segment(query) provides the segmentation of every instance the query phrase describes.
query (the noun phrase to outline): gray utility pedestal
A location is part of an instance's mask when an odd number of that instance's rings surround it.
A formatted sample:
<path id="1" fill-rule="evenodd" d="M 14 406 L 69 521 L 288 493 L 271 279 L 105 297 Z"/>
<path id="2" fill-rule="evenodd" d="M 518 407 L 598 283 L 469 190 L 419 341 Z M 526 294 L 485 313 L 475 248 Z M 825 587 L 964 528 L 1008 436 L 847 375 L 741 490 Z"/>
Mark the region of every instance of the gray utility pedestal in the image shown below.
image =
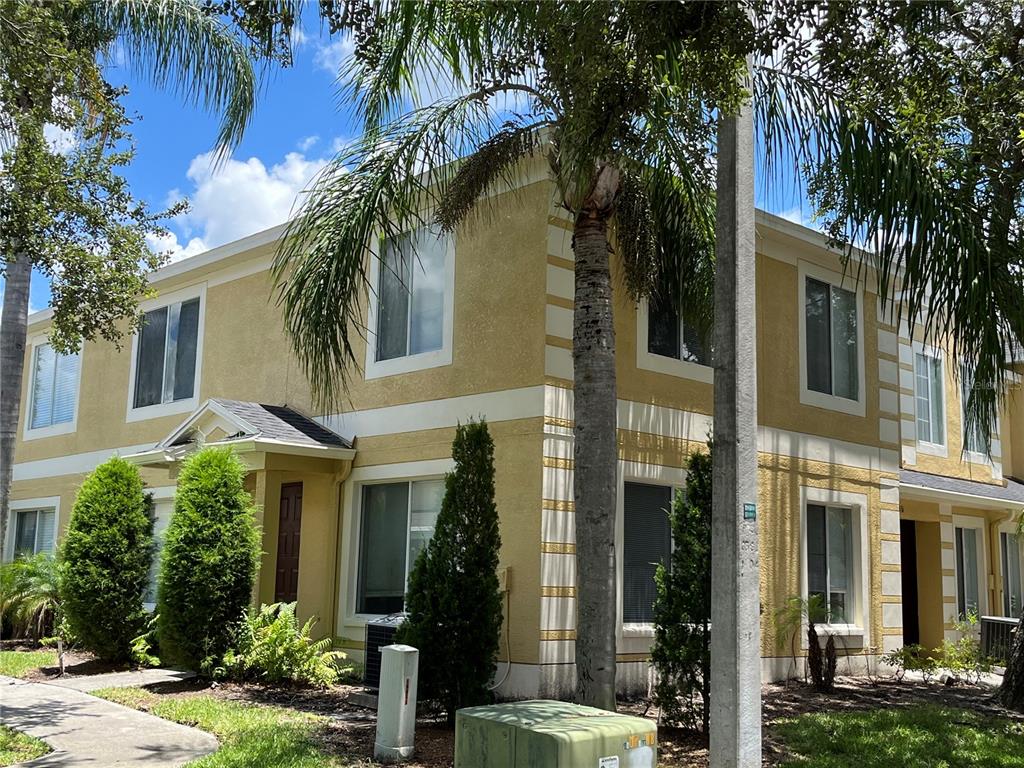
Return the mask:
<path id="1" fill-rule="evenodd" d="M 380 687 L 378 694 L 378 715 L 374 754 L 375 758 L 383 762 L 400 762 L 411 758 L 414 748 L 418 671 L 418 650 L 408 645 L 390 645 L 380 649 L 381 659 Z"/>

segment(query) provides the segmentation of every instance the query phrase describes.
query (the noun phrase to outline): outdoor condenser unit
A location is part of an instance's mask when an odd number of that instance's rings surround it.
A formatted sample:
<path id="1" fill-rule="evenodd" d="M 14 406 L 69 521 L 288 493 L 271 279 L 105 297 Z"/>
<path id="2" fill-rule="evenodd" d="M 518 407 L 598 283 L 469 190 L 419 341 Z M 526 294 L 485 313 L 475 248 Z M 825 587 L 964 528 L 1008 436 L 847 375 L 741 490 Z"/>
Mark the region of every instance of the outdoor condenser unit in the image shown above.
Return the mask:
<path id="1" fill-rule="evenodd" d="M 367 622 L 365 632 L 364 686 L 379 689 L 381 665 L 380 649 L 393 643 L 398 626 L 405 620 L 406 615 L 402 613 L 396 613 Z"/>
<path id="2" fill-rule="evenodd" d="M 456 714 L 455 768 L 653 768 L 657 765 L 656 724 L 650 720 L 557 701 L 536 700 L 461 709 Z"/>

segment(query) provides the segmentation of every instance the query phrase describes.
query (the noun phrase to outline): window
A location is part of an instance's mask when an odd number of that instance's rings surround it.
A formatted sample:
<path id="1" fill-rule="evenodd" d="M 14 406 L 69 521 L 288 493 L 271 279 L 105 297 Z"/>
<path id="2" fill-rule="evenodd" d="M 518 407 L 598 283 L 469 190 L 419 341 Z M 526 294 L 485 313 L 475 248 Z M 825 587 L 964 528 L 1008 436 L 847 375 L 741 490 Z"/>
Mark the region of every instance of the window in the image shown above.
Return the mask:
<path id="1" fill-rule="evenodd" d="M 55 509 L 45 510 L 22 510 L 14 512 L 14 531 L 15 535 L 13 553 L 15 557 L 22 555 L 30 556 L 43 552 L 52 554 L 54 550 L 56 515 Z"/>
<path id="2" fill-rule="evenodd" d="M 67 355 L 59 354 L 47 343 L 35 346 L 32 373 L 31 399 L 29 424 L 31 429 L 40 429 L 73 422 L 75 417 L 80 364 L 80 355 L 76 353 Z"/>
<path id="3" fill-rule="evenodd" d="M 807 554 L 808 598 L 812 603 L 812 618 L 817 622 L 833 624 L 851 624 L 854 613 L 853 528 L 853 513 L 850 508 L 815 504 L 807 504 Z"/>
<path id="4" fill-rule="evenodd" d="M 964 451 L 985 456 L 990 455 L 990 447 L 984 437 L 980 424 L 975 423 L 968 427 L 967 406 L 974 385 L 974 377 L 973 370 L 965 363 L 961 368 L 961 391 L 963 435 Z"/>
<path id="5" fill-rule="evenodd" d="M 954 532 L 958 616 L 963 619 L 972 613 L 977 614 L 980 610 L 979 579 L 980 568 L 979 529 L 968 527 L 955 527 Z"/>
<path id="6" fill-rule="evenodd" d="M 664 486 L 626 482 L 624 486 L 623 507 L 623 623 L 648 623 L 653 621 L 653 607 L 656 595 L 655 574 L 658 563 L 668 565 L 671 548 L 671 532 L 668 512 L 672 502 L 672 488 Z"/>
<path id="7" fill-rule="evenodd" d="M 1017 534 L 1002 531 L 1000 535 L 1001 553 L 1001 568 L 1003 575 L 1003 600 L 1004 616 L 1012 618 L 1020 618 L 1024 604 L 1024 587 L 1022 587 L 1022 563 L 1021 540 Z"/>
<path id="8" fill-rule="evenodd" d="M 195 386 L 200 315 L 200 298 L 185 300 L 145 313 L 143 324 L 138 336 L 133 407 L 138 408 L 191 399 L 195 393 Z"/>
<path id="9" fill-rule="evenodd" d="M 378 284 L 375 361 L 383 361 L 441 350 L 444 344 L 445 312 L 446 259 L 448 248 L 448 239 L 439 236 L 427 228 L 421 228 L 412 233 L 407 233 L 384 244 Z"/>
<path id="10" fill-rule="evenodd" d="M 444 493 L 444 481 L 439 479 L 366 485 L 362 488 L 361 528 L 357 608 L 358 613 L 382 615 L 403 610 L 407 577 L 416 559 L 432 536 Z"/>
<path id="11" fill-rule="evenodd" d="M 856 401 L 859 397 L 859 370 L 857 298 L 855 293 L 808 276 L 805 281 L 806 382 L 808 390 Z"/>
<path id="12" fill-rule="evenodd" d="M 945 421 L 944 384 L 942 372 L 942 361 L 940 357 L 918 352 L 915 356 L 915 392 L 917 416 L 917 437 L 919 442 L 941 445 L 945 445 Z"/>
<path id="13" fill-rule="evenodd" d="M 149 610 L 155 609 L 158 579 L 166 532 L 173 510 L 173 499 L 159 500 L 154 503 L 153 512 L 154 516 L 153 541 L 154 545 L 146 591 L 143 600 L 145 607 Z"/>
<path id="14" fill-rule="evenodd" d="M 710 361 L 706 351 L 706 345 L 696 329 L 682 321 L 673 307 L 667 302 L 655 300 L 652 296 L 649 303 L 648 320 L 648 353 L 709 366 Z"/>

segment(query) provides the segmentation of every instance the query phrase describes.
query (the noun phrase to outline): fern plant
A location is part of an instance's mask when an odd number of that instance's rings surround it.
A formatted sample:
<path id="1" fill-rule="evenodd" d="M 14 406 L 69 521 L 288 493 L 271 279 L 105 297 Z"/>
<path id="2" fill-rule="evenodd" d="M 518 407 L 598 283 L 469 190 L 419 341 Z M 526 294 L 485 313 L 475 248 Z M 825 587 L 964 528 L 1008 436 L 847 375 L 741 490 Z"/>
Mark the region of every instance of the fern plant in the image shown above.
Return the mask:
<path id="1" fill-rule="evenodd" d="M 332 650 L 331 638 L 313 639 L 311 633 L 319 619 L 312 617 L 300 626 L 295 611 L 296 603 L 276 603 L 271 605 L 264 605 L 256 612 L 248 611 L 239 629 L 235 646 L 225 654 L 217 675 L 236 680 L 251 680 L 269 683 L 291 682 L 326 687 L 336 683 L 342 672 L 340 662 L 347 657 L 344 653 Z"/>

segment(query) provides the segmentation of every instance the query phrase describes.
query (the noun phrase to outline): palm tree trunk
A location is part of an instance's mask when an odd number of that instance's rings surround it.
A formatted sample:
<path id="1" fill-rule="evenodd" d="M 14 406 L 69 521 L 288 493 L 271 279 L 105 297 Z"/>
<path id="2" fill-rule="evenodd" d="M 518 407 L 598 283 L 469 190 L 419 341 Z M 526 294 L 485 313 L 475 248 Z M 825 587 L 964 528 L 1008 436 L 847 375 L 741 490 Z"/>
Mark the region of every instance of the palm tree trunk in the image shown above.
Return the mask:
<path id="1" fill-rule="evenodd" d="M 999 693 L 1002 704 L 1009 709 L 1024 712 L 1024 614 L 1023 612 L 1012 641 L 1006 669 Z"/>
<path id="2" fill-rule="evenodd" d="M 5 283 L 2 316 L 0 320 L 0 547 L 6 542 L 9 513 L 9 498 L 12 479 L 15 443 L 19 415 L 27 330 L 27 320 L 31 274 L 31 260 L 23 253 L 5 264 Z"/>
<path id="3" fill-rule="evenodd" d="M 578 703 L 615 711 L 615 697 L 617 604 L 615 539 L 617 458 L 615 349 L 608 235 L 608 223 L 619 184 L 619 173 L 606 165 L 598 174 L 594 190 L 576 216 L 573 239 L 575 258 L 575 292 L 573 346 L 574 378 L 574 488 L 577 574 L 576 599 L 577 614 L 575 649 L 577 682 L 576 697 Z"/>

